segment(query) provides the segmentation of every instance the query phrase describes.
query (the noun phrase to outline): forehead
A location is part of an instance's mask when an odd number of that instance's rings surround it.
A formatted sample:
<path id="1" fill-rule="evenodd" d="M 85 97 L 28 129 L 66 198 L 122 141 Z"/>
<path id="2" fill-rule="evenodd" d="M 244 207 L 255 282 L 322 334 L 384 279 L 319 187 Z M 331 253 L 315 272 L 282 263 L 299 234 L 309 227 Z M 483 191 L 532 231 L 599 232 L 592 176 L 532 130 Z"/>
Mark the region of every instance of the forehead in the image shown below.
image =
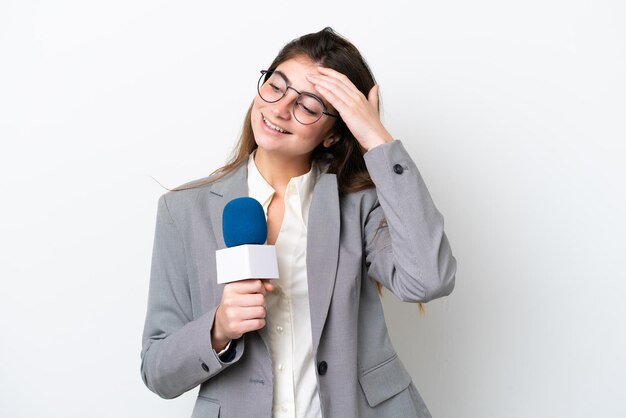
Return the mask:
<path id="1" fill-rule="evenodd" d="M 309 58 L 305 56 L 298 56 L 285 61 L 280 64 L 276 67 L 275 71 L 279 71 L 286 75 L 291 84 L 295 85 L 295 83 L 303 83 L 303 85 L 313 87 L 313 84 L 309 82 L 306 78 L 307 75 L 313 73 L 318 74 L 317 65 Z"/>

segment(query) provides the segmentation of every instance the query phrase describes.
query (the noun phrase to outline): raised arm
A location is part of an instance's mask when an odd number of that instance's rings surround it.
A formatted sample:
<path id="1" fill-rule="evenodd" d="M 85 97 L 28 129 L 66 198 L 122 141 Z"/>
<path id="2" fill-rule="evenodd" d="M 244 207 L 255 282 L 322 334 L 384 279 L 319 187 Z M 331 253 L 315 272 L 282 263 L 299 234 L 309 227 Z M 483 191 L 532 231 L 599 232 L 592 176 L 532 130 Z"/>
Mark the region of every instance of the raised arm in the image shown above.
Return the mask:
<path id="1" fill-rule="evenodd" d="M 395 141 L 383 125 L 379 116 L 378 86 L 374 85 L 365 97 L 347 76 L 329 68 L 317 67 L 319 74 L 311 74 L 308 78 L 315 86 L 318 92 L 332 104 L 363 149 L 367 151 L 364 156 L 368 170 L 377 190 L 378 202 L 370 212 L 365 226 L 366 260 L 369 274 L 404 300 L 422 302 L 449 294 L 454 286 L 456 263 L 443 229 L 443 218 L 434 205 L 419 171 L 400 141 Z"/>
<path id="2" fill-rule="evenodd" d="M 378 201 L 369 214 L 365 226 L 365 256 L 369 274 L 389 289 L 404 301 L 425 302 L 451 293 L 455 283 L 456 261 L 452 254 L 448 240 L 444 232 L 444 219 L 436 208 L 415 164 L 400 141 L 396 140 L 373 148 L 364 155 L 365 160 L 371 177 L 376 186 Z"/>

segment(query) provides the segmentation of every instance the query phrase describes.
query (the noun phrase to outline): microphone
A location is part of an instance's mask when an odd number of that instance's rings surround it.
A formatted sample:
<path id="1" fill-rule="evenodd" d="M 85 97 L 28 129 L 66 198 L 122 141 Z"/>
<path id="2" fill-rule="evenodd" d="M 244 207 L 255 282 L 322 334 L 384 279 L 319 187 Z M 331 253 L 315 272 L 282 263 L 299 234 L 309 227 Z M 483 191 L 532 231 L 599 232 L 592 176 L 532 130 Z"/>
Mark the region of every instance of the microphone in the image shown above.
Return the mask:
<path id="1" fill-rule="evenodd" d="M 275 245 L 264 245 L 267 239 L 267 225 L 263 208 L 257 200 L 249 197 L 241 197 L 229 201 L 223 209 L 222 226 L 224 241 L 228 248 L 216 250 L 217 283 L 221 284 L 248 279 L 279 279 Z"/>

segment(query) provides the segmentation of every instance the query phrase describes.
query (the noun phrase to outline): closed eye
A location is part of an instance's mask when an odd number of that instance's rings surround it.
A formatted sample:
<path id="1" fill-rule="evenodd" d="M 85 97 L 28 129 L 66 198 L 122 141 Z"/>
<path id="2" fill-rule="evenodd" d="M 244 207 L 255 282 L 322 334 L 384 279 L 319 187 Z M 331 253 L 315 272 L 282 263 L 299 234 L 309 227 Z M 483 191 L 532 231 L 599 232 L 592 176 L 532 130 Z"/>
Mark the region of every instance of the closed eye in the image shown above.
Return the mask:
<path id="1" fill-rule="evenodd" d="M 269 84 L 274 91 L 277 92 L 282 92 L 281 88 L 280 88 L 274 84 L 273 83 L 269 83 Z"/>
<path id="2" fill-rule="evenodd" d="M 308 114 L 310 115 L 314 115 L 318 114 L 316 112 L 311 110 L 305 106 L 301 103 L 296 104 Z"/>

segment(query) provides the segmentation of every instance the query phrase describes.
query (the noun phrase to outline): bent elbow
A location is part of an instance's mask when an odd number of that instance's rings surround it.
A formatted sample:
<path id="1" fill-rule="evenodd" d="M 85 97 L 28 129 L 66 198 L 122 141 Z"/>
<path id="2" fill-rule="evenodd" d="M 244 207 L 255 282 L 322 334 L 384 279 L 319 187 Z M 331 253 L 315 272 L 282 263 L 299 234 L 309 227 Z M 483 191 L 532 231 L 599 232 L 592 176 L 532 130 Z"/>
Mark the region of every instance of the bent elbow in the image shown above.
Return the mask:
<path id="1" fill-rule="evenodd" d="M 143 353 L 140 370 L 142 379 L 148 389 L 163 399 L 173 399 L 181 395 L 182 393 L 171 390 L 171 385 L 167 384 L 167 379 L 163 373 L 159 373 L 154 370 L 154 366 L 152 364 L 155 358 L 151 358 L 149 350 L 147 350 Z"/>
<path id="2" fill-rule="evenodd" d="M 400 294 L 401 299 L 405 302 L 420 303 L 426 303 L 432 300 L 447 296 L 451 294 L 455 286 L 456 265 L 456 261 L 454 257 L 450 255 L 446 262 L 442 264 L 437 268 L 428 269 L 419 271 L 413 278 L 406 283 L 412 283 L 412 286 L 406 286 Z"/>
<path id="3" fill-rule="evenodd" d="M 154 393 L 160 397 L 164 399 L 172 399 L 176 398 L 182 394 L 178 393 L 166 389 L 166 385 L 156 379 L 149 378 L 147 374 L 142 370 L 142 378 L 147 388 Z"/>
<path id="4" fill-rule="evenodd" d="M 454 289 L 455 285 L 456 267 L 456 259 L 451 255 L 447 256 L 444 262 L 440 262 L 437 271 L 434 275 L 437 279 L 425 282 L 425 290 L 426 298 L 425 302 L 450 295 Z"/>

